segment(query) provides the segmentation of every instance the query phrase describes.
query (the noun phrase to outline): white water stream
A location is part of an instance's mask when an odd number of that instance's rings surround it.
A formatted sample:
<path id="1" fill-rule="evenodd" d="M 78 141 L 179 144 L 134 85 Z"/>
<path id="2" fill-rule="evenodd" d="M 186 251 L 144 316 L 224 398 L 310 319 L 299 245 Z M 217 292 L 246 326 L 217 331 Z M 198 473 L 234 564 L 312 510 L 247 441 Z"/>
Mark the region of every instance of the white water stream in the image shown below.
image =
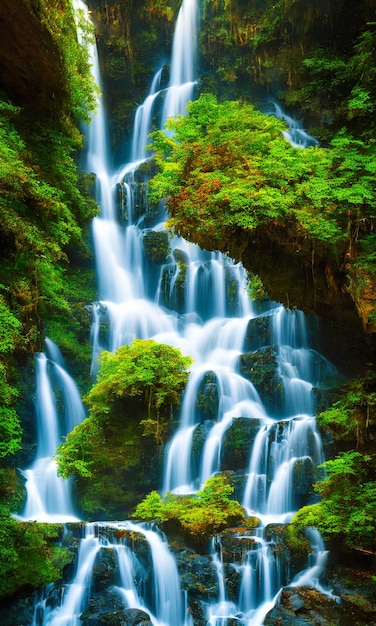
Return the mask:
<path id="1" fill-rule="evenodd" d="M 144 248 L 144 238 L 149 232 L 163 229 L 164 213 L 153 221 L 148 212 L 146 196 L 140 196 L 139 165 L 147 159 L 145 147 L 153 119 L 159 113 L 161 126 L 168 116 L 185 113 L 185 104 L 196 95 L 195 61 L 199 12 L 197 0 L 183 0 L 175 28 L 169 84 L 163 91 L 160 86 L 161 69 L 154 75 L 149 93 L 136 112 L 130 162 L 115 172 L 110 171 L 105 115 L 101 98 L 88 134 L 87 169 L 95 174 L 101 214 L 92 224 L 98 281 L 98 302 L 94 304 L 91 338 L 93 348 L 92 375 L 96 374 L 99 352 L 104 349 L 114 350 L 136 338 L 152 339 L 175 346 L 194 359 L 189 382 L 184 394 L 179 426 L 166 449 L 161 491 L 183 493 L 197 491 L 209 477 L 222 469 L 223 451 L 227 436 L 237 419 L 245 420 L 256 431 L 249 452 L 248 466 L 243 468 L 244 480 L 242 503 L 250 515 L 256 515 L 262 522 L 257 534 L 251 537 L 252 549 L 244 551 L 242 562 L 236 565 L 240 578 L 237 597 L 230 600 L 226 588 L 225 569 L 217 550 L 212 555 L 218 586 L 217 598 L 206 603 L 203 609 L 209 626 L 225 626 L 231 618 L 244 626 L 260 626 L 287 580 L 271 543 L 265 539 L 264 528 L 269 523 L 288 521 L 307 495 L 297 482 L 303 472 L 313 480 L 315 469 L 323 460 L 321 441 L 315 427 L 313 390 L 320 385 L 330 367 L 323 357 L 310 348 L 306 334 L 306 320 L 303 314 L 272 303 L 254 308 L 247 295 L 245 270 L 218 252 L 208 252 L 177 238 L 171 238 L 171 253 L 160 268 L 152 268 Z M 69 485 L 57 478 L 53 456 L 62 436 L 84 418 L 84 411 L 73 381 L 67 373 L 57 347 L 48 340 L 45 354 L 37 355 L 37 386 L 38 444 L 35 463 L 26 471 L 28 499 L 22 518 L 63 522 L 76 519 L 71 503 Z M 146 610 L 155 626 L 190 626 L 194 623 L 188 613 L 176 563 L 167 543 L 157 531 L 125 522 L 110 525 L 142 533 L 149 546 L 152 587 L 145 595 L 139 579 L 140 565 L 129 547 L 116 541 L 105 544 L 116 553 L 119 571 L 118 592 L 126 607 Z M 75 577 L 58 608 L 38 610 L 34 626 L 77 626 L 89 596 L 91 572 L 98 552 L 103 545 L 90 525 L 81 541 Z M 273 351 L 281 395 L 277 414 L 268 412 L 254 384 L 241 375 L 239 365 L 242 352 L 254 353 L 260 346 Z M 314 561 L 293 583 L 318 585 L 325 565 L 324 549 L 314 534 Z M 214 414 L 204 421 L 198 406 L 198 397 L 209 380 L 218 400 Z M 118 221 L 115 201 L 120 186 L 127 216 L 126 226 Z M 64 429 L 57 413 L 53 385 L 58 386 L 64 399 Z M 204 422 L 208 428 L 198 457 L 193 445 Z M 92 51 L 94 79 L 100 84 L 99 63 L 94 45 Z M 101 338 L 99 330 L 104 319 L 109 329 L 106 341 Z M 82 0 L 74 0 L 74 7 L 87 11 Z M 265 330 L 252 339 L 254 325 Z M 176 263 L 176 255 L 184 259 L 184 265 Z"/>

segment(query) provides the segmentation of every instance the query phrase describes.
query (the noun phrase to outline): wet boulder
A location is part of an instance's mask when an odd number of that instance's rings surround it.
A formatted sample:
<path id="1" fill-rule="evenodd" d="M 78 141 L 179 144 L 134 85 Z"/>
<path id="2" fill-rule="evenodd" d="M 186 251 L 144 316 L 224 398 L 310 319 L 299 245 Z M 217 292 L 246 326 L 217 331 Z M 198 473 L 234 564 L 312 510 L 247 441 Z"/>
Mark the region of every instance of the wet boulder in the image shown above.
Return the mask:
<path id="1" fill-rule="evenodd" d="M 150 230 L 145 232 L 143 239 L 144 246 L 145 252 L 148 258 L 154 263 L 159 264 L 164 263 L 168 255 L 170 250 L 169 245 L 169 237 L 167 231 L 158 231 Z"/>
<path id="2" fill-rule="evenodd" d="M 272 415 L 276 416 L 280 415 L 284 405 L 284 389 L 283 382 L 279 374 L 278 363 L 278 354 L 276 346 L 268 346 L 253 352 L 241 355 L 239 358 L 239 368 L 241 375 L 253 383 L 261 398 L 267 411 Z"/>
<path id="3" fill-rule="evenodd" d="M 117 570 L 117 565 L 114 551 L 110 548 L 102 547 L 97 554 L 96 557 L 93 569 L 92 580 L 92 585 L 94 593 L 100 593 L 112 585 L 116 584 Z"/>
<path id="4" fill-rule="evenodd" d="M 165 307 L 176 310 L 179 313 L 183 313 L 185 308 L 186 298 L 185 292 L 188 264 L 188 258 L 185 252 L 176 247 L 172 253 L 173 260 L 164 266 L 162 276 L 160 287 L 160 303 Z"/>
<path id="5" fill-rule="evenodd" d="M 317 590 L 309 587 L 300 587 L 296 588 L 284 588 L 276 604 L 267 615 L 264 622 L 264 626 L 275 626 L 275 624 L 282 626 L 328 626 L 329 623 L 332 626 L 364 626 L 370 622 L 364 622 L 361 617 L 350 613 L 339 605 L 333 598 L 323 594 Z"/>
<path id="6" fill-rule="evenodd" d="M 207 371 L 203 377 L 198 389 L 197 394 L 196 407 L 197 413 L 200 419 L 211 419 L 216 420 L 218 414 L 219 402 L 218 382 L 216 375 L 213 371 Z"/>
<path id="7" fill-rule="evenodd" d="M 179 570 L 182 588 L 188 592 L 188 595 L 196 600 L 206 600 L 210 597 L 215 598 L 218 593 L 216 571 L 211 558 L 189 551 L 184 551 L 179 554 L 177 563 Z"/>
<path id="8" fill-rule="evenodd" d="M 110 610 L 101 610 L 92 603 L 91 602 L 90 608 L 85 611 L 80 617 L 84 626 L 152 626 L 150 615 L 141 609 L 135 608 L 123 608 L 117 601 L 111 608 Z"/>
<path id="9" fill-rule="evenodd" d="M 265 539 L 268 543 L 273 554 L 274 558 L 278 560 L 282 578 L 285 584 L 293 579 L 293 577 L 303 570 L 306 566 L 309 554 L 311 553 L 311 546 L 309 540 L 303 537 L 297 541 L 293 541 L 289 533 L 287 524 L 272 523 L 266 526 L 265 531 Z"/>
<path id="10" fill-rule="evenodd" d="M 222 469 L 235 471 L 244 470 L 248 467 L 249 461 L 249 453 L 251 446 L 260 427 L 260 420 L 242 417 L 233 418 L 231 425 L 225 434 L 222 450 Z"/>
<path id="11" fill-rule="evenodd" d="M 251 319 L 248 324 L 246 334 L 244 352 L 251 352 L 263 347 L 271 344 L 273 335 L 272 316 L 265 314 Z"/>
<path id="12" fill-rule="evenodd" d="M 125 608 L 123 598 L 117 587 L 113 586 L 106 589 L 99 595 L 91 597 L 89 602 L 79 617 L 84 626 L 152 626 L 151 618 L 148 613 L 137 608 Z"/>

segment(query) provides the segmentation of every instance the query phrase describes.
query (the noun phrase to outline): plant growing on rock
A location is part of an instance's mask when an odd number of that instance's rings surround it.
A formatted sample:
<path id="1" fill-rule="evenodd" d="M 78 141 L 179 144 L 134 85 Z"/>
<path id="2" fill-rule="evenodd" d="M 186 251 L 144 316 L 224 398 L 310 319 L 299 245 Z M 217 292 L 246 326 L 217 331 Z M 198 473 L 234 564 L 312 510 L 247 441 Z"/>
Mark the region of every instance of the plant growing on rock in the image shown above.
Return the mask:
<path id="1" fill-rule="evenodd" d="M 111 513 L 120 511 L 124 516 L 124 507 L 138 495 L 146 492 L 146 484 L 150 487 L 158 467 L 158 447 L 164 441 L 173 406 L 179 404 L 180 396 L 188 380 L 191 358 L 182 355 L 179 349 L 150 340 L 136 340 L 130 345 L 121 346 L 114 354 L 104 350 L 101 355 L 101 367 L 97 381 L 84 399 L 89 406 L 89 416 L 70 433 L 58 449 L 58 459 L 59 473 L 64 477 L 77 476 L 83 510 Z"/>
<path id="2" fill-rule="evenodd" d="M 301 508 L 292 520 L 292 532 L 296 537 L 305 526 L 316 526 L 326 540 L 330 540 L 340 547 L 348 549 L 355 549 L 375 554 L 376 548 L 375 536 L 376 522 L 374 513 L 376 504 L 376 483 L 374 479 L 374 461 L 370 455 L 365 455 L 355 451 L 341 453 L 335 459 L 324 462 L 328 475 L 325 480 L 315 485 L 315 489 L 322 497 L 321 502 Z"/>
<path id="3" fill-rule="evenodd" d="M 168 493 L 164 499 L 155 491 L 151 492 L 135 509 L 133 517 L 147 521 L 157 520 L 178 529 L 188 541 L 196 543 L 206 541 L 226 528 L 245 522 L 245 512 L 243 508 L 232 496 L 234 490 L 225 474 L 219 474 L 207 480 L 202 490 L 193 495 L 185 496 L 180 496 Z"/>

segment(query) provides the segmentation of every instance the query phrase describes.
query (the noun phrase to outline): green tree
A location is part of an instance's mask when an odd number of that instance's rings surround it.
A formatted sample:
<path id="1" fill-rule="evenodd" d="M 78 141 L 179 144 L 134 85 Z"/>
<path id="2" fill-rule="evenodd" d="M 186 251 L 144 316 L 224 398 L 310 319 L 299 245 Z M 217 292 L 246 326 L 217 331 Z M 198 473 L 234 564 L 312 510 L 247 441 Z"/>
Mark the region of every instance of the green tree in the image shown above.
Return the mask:
<path id="1" fill-rule="evenodd" d="M 326 479 L 315 485 L 315 489 L 323 497 L 319 503 L 301 508 L 292 520 L 292 528 L 294 533 L 299 532 L 304 526 L 316 526 L 326 540 L 330 540 L 341 547 L 367 550 L 374 553 L 376 549 L 375 535 L 376 527 L 375 509 L 376 503 L 376 487 L 374 459 L 369 455 L 354 451 L 340 453 L 336 458 L 323 463 L 327 473 Z"/>
<path id="2" fill-rule="evenodd" d="M 148 409 L 145 418 L 155 420 L 156 430 L 156 438 L 159 439 L 158 427 L 160 414 L 171 406 L 179 403 L 180 395 L 188 380 L 188 369 L 192 363 L 192 359 L 181 355 L 180 351 L 173 347 L 150 340 L 135 339 L 131 345 L 122 346 L 114 354 L 107 351 L 102 352 L 100 359 L 101 367 L 96 384 L 92 388 L 85 398 L 90 408 L 91 416 L 97 418 L 103 423 L 112 418 L 110 412 L 113 401 L 117 399 L 137 398 L 141 399 Z"/>
<path id="3" fill-rule="evenodd" d="M 73 553 L 60 545 L 63 533 L 62 525 L 30 522 L 22 523 L 9 518 L 0 511 L 0 598 L 6 598 L 26 588 L 34 589 L 62 578 L 63 568 L 74 559 Z"/>
<path id="4" fill-rule="evenodd" d="M 152 148 L 160 170 L 150 182 L 150 198 L 153 203 L 165 197 L 170 213 L 167 228 L 206 249 L 237 250 L 236 242 L 240 239 L 246 246 L 249 239 L 290 242 L 297 250 L 301 245 L 312 257 L 305 261 L 313 266 L 316 249 L 322 260 L 330 258 L 334 266 L 341 260 L 348 273 L 347 288 L 360 311 L 365 311 L 362 301 L 372 287 L 376 274 L 374 246 L 374 225 L 376 150 L 374 141 L 355 138 L 344 129 L 335 136 L 328 148 L 318 146 L 301 149 L 293 147 L 282 135 L 283 123 L 271 115 L 263 114 L 244 102 L 217 102 L 214 96 L 203 93 L 198 100 L 187 105 L 188 115 L 166 122 L 167 131 L 152 132 Z M 375 323 L 376 313 L 370 305 L 364 315 L 364 324 Z M 242 260 L 241 250 L 238 259 Z"/>
<path id="5" fill-rule="evenodd" d="M 66 478 L 73 475 L 79 478 L 79 489 L 84 510 L 91 512 L 104 510 L 108 514 L 115 509 L 122 512 L 136 496 L 137 491 L 145 492 L 145 485 L 149 483 L 158 468 L 158 446 L 165 438 L 173 406 L 179 404 L 181 394 L 188 380 L 191 358 L 183 356 L 178 349 L 150 340 L 136 340 L 130 345 L 123 346 L 114 353 L 104 351 L 101 356 L 101 368 L 96 382 L 85 398 L 89 408 L 89 416 L 70 433 L 58 449 L 58 464 L 60 474 Z"/>

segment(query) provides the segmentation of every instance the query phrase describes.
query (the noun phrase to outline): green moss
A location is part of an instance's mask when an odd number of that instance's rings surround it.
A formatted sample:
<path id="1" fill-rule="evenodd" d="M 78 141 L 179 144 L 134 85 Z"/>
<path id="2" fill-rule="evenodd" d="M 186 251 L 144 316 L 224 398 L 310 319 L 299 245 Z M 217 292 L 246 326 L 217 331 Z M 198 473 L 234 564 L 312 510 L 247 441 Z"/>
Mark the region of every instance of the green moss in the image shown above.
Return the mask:
<path id="1" fill-rule="evenodd" d="M 150 493 L 136 508 L 133 515 L 136 519 L 151 520 L 156 519 L 170 526 L 176 526 L 187 540 L 191 543 L 200 543 L 219 533 L 226 528 L 242 523 L 245 518 L 245 512 L 238 502 L 232 499 L 233 488 L 223 473 L 209 479 L 205 484 L 203 489 L 193 496 L 179 496 L 168 494 L 164 500 L 156 491 Z"/>
<path id="2" fill-rule="evenodd" d="M 169 246 L 169 237 L 167 231 L 147 231 L 144 236 L 143 240 L 145 251 L 150 260 L 156 263 L 160 264 L 165 261 L 170 249 Z"/>
<path id="3" fill-rule="evenodd" d="M 284 401 L 284 389 L 282 380 L 279 374 L 276 347 L 272 346 L 259 349 L 257 352 L 242 354 L 239 359 L 239 367 L 240 373 L 254 384 L 266 408 L 271 414 L 278 415 L 283 407 Z"/>

